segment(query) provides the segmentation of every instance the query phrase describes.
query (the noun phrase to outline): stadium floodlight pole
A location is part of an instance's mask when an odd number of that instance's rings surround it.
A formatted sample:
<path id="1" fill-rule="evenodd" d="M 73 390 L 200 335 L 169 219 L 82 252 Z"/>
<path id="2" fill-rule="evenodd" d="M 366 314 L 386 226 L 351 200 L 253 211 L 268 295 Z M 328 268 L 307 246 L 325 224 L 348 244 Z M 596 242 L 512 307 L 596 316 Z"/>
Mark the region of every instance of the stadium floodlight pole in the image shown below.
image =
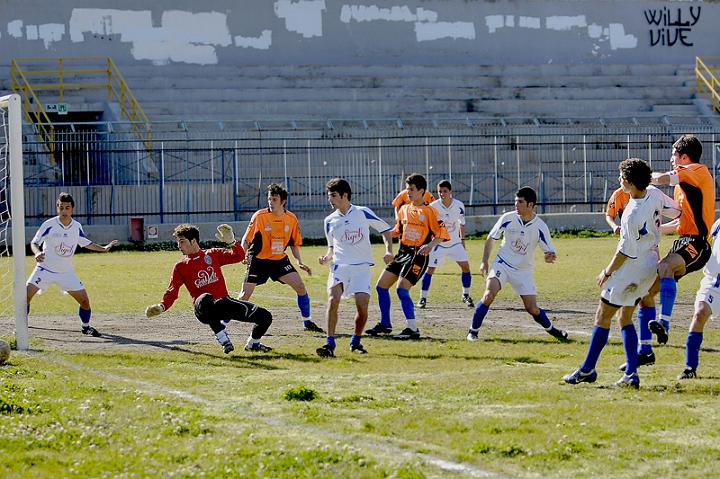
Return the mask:
<path id="1" fill-rule="evenodd" d="M 27 351 L 29 344 L 26 289 L 25 284 L 25 240 L 23 159 L 22 154 L 22 108 L 21 99 L 18 94 L 13 94 L 0 99 L 0 103 L 8 103 L 8 138 L 10 169 L 11 211 L 14 278 L 13 282 L 16 324 L 16 344 L 17 350 Z"/>

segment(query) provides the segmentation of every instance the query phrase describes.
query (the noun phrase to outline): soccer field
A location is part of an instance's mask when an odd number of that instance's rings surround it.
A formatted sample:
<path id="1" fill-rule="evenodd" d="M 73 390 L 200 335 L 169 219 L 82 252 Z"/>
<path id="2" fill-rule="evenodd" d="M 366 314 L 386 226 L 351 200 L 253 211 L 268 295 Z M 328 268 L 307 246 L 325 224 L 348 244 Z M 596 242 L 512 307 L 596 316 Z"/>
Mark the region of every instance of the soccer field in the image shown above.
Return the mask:
<path id="1" fill-rule="evenodd" d="M 510 289 L 501 293 L 486 318 L 477 343 L 464 340 L 472 312 L 460 302 L 459 268 L 447 263 L 434 276 L 427 309 L 416 311 L 423 339 L 411 342 L 364 338 L 369 355 L 351 355 L 347 346 L 352 327 L 353 303 L 341 304 L 337 358 L 321 359 L 313 351 L 325 341 L 322 335 L 303 332 L 292 289 L 275 283 L 257 288 L 253 300 L 273 311 L 274 322 L 264 342 L 275 349 L 267 354 L 251 354 L 238 347 L 230 356 L 224 355 L 207 327 L 195 321 L 186 291 L 170 310 L 157 318 L 144 319 L 144 306 L 159 301 L 179 252 L 86 254 L 75 256 L 76 269 L 87 286 L 92 301 L 94 325 L 104 334 L 100 339 L 80 335 L 74 301 L 53 289 L 35 299 L 30 317 L 31 353 L 15 353 L 0 371 L 0 477 L 521 477 L 716 477 L 720 472 L 718 397 L 720 393 L 720 335 L 715 321 L 706 327 L 698 379 L 682 383 L 674 380 L 684 365 L 684 344 L 699 272 L 681 280 L 669 344 L 655 348 L 658 363 L 640 369 L 640 391 L 614 388 L 624 356 L 616 325 L 598 365 L 598 382 L 568 387 L 560 379 L 582 362 L 599 293 L 593 278 L 610 260 L 616 239 L 555 239 L 559 262 L 548 266 L 536 255 L 539 303 L 558 326 L 570 330 L 570 343 L 557 343 L 532 320 Z M 326 270 L 315 260 L 326 248 L 303 247 L 304 262 L 316 266 L 307 281 L 315 321 L 323 325 Z M 244 267 L 230 265 L 223 270 L 230 290 L 240 289 Z M 240 347 L 249 331 L 247 324 L 230 323 L 229 334 Z M 483 241 L 469 241 L 472 271 L 478 271 Z M 0 336 L 9 341 L 13 330 L 11 318 L 0 318 Z M 392 293 L 394 328 L 403 326 L 398 299 Z M 480 299 L 485 281 L 473 275 L 473 298 Z M 376 296 L 372 296 L 369 326 L 377 320 Z M 667 251 L 672 238 L 664 238 L 660 251 Z"/>

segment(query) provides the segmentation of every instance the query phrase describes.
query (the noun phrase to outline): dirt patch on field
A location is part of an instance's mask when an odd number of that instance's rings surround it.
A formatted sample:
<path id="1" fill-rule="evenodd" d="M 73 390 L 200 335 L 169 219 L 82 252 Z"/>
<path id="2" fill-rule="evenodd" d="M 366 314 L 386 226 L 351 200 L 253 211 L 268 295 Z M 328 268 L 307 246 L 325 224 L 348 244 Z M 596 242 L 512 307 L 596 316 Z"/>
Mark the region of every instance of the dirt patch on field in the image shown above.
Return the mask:
<path id="1" fill-rule="evenodd" d="M 100 350 L 177 348 L 196 343 L 215 343 L 209 327 L 198 322 L 190 311 L 173 310 L 148 320 L 139 314 L 93 314 L 92 324 L 103 334 L 99 339 L 80 334 L 79 319 L 72 313 L 52 315 L 30 315 L 31 349 L 60 349 L 64 351 L 86 352 Z M 416 310 L 417 322 L 425 339 L 446 340 L 464 340 L 472 315 L 472 310 L 460 304 L 441 305 L 430 302 L 426 310 Z M 499 301 L 494 304 L 484 322 L 481 335 L 499 335 L 505 332 L 519 332 L 531 336 L 541 336 L 545 333 L 524 310 L 519 299 L 515 301 Z M 562 302 L 544 301 L 541 305 L 558 327 L 569 330 L 571 337 L 586 339 L 591 329 L 597 302 Z M 303 331 L 301 319 L 295 307 L 270 308 L 275 318 L 266 342 L 276 348 L 281 348 L 285 338 L 307 337 L 308 347 L 316 345 L 318 336 Z M 675 306 L 673 328 L 675 335 L 682 334 L 682 344 L 691 318 L 693 305 L 688 302 L 680 302 Z M 354 304 L 345 301 L 341 306 L 338 334 L 349 334 L 352 330 Z M 250 325 L 232 322 L 228 330 L 238 347 L 250 331 Z M 9 337 L 14 335 L 14 321 L 8 317 L 0 317 L 0 336 Z M 395 328 L 398 332 L 404 325 L 399 305 L 394 303 L 392 314 Z M 324 327 L 322 304 L 313 307 L 313 319 Z M 376 305 L 371 305 L 368 327 L 377 321 L 379 313 Z M 613 326 L 612 335 L 618 336 L 618 328 Z M 711 322 L 708 326 L 715 329 L 717 322 Z"/>

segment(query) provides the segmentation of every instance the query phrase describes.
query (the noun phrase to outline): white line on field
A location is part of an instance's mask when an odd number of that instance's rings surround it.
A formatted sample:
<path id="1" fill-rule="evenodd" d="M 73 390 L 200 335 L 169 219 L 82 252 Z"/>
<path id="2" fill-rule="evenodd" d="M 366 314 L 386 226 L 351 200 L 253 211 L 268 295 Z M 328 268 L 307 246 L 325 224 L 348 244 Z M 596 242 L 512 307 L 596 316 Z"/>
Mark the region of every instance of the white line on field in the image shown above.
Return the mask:
<path id="1" fill-rule="evenodd" d="M 385 456 L 392 453 L 410 459 L 418 458 L 442 470 L 464 474 L 470 477 L 491 478 L 504 478 L 508 477 L 493 473 L 468 464 L 445 459 L 426 453 L 418 453 L 397 445 L 386 443 L 380 443 L 370 440 L 366 437 L 332 431 L 315 426 L 303 424 L 302 426 L 286 422 L 280 419 L 258 415 L 232 404 L 223 405 L 250 419 L 266 423 L 267 425 L 285 430 L 292 429 L 305 435 L 309 435 L 314 438 L 321 437 L 328 437 L 354 445 L 372 449 L 376 455 Z M 91 372 L 107 380 L 131 383 L 150 391 L 157 391 L 174 396 L 192 402 L 212 407 L 217 406 L 217 401 L 212 401 L 183 390 L 171 388 L 152 382 L 136 379 L 86 366 L 74 362 L 62 357 L 57 357 L 49 353 L 29 353 L 42 357 L 52 357 L 53 362 L 61 364 L 69 368 L 80 371 Z M 427 449 L 428 445 L 420 443 L 422 449 Z"/>

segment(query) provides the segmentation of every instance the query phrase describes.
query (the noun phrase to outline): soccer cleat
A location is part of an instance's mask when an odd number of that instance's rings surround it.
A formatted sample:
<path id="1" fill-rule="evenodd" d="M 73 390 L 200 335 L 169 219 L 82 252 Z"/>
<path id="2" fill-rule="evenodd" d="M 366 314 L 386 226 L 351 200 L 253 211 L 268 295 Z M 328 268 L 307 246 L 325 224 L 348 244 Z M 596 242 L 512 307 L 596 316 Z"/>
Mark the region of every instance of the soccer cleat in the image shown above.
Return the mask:
<path id="1" fill-rule="evenodd" d="M 226 354 L 228 354 L 234 351 L 234 347 L 232 343 L 228 341 L 228 342 L 225 343 L 221 345 L 223 348 L 223 352 Z"/>
<path id="2" fill-rule="evenodd" d="M 637 373 L 634 373 L 630 375 L 625 374 L 615 383 L 619 387 L 625 387 L 630 388 L 639 389 L 640 381 L 639 377 Z"/>
<path id="3" fill-rule="evenodd" d="M 258 342 L 254 344 L 246 344 L 245 348 L 245 351 L 258 352 L 268 352 L 272 351 L 272 348 L 263 344 L 259 342 Z"/>
<path id="4" fill-rule="evenodd" d="M 696 378 L 697 376 L 696 369 L 694 368 L 686 367 L 684 371 L 680 374 L 677 377 L 678 380 L 683 380 Z"/>
<path id="5" fill-rule="evenodd" d="M 377 323 L 376 325 L 371 328 L 367 329 L 364 333 L 371 336 L 377 336 L 382 334 L 385 335 L 389 334 L 392 332 L 392 328 L 390 327 L 383 326 L 381 323 Z"/>
<path id="6" fill-rule="evenodd" d="M 320 333 L 324 333 L 325 331 L 315 323 L 313 321 L 309 320 L 305 320 L 304 323 L 304 330 L 307 331 Z"/>
<path id="7" fill-rule="evenodd" d="M 420 334 L 419 329 L 417 330 L 413 330 L 409 328 L 405 328 L 398 334 L 394 336 L 394 339 L 400 340 L 415 339 L 415 340 L 420 339 Z"/>
<path id="8" fill-rule="evenodd" d="M 651 332 L 657 336 L 657 340 L 658 344 L 666 344 L 668 341 L 668 336 L 669 338 L 668 332 L 663 325 L 659 320 L 652 320 L 648 322 L 648 326 Z"/>
<path id="9" fill-rule="evenodd" d="M 421 297 L 416 304 L 419 309 L 425 309 L 426 307 L 427 302 L 426 298 L 423 298 Z"/>
<path id="10" fill-rule="evenodd" d="M 94 337 L 101 337 L 101 333 L 97 330 L 91 326 L 87 326 L 87 327 L 83 326 L 81 330 L 83 334 L 88 335 Z"/>
<path id="11" fill-rule="evenodd" d="M 560 329 L 557 328 L 553 326 L 549 331 L 547 331 L 549 335 L 550 335 L 562 342 L 568 341 L 568 335 L 567 331 Z"/>
<path id="12" fill-rule="evenodd" d="M 316 351 L 317 355 L 322 358 L 333 357 L 334 357 L 334 349 L 328 344 L 326 344 L 321 347 L 317 348 Z"/>
<path id="13" fill-rule="evenodd" d="M 361 343 L 356 343 L 358 344 L 352 344 L 350 345 L 350 349 L 352 353 L 365 354 L 367 354 L 367 351 Z"/>
<path id="14" fill-rule="evenodd" d="M 578 384 L 584 382 L 591 383 L 595 382 L 597 378 L 597 374 L 594 369 L 587 373 L 583 372 L 578 368 L 574 373 L 564 376 L 563 379 L 566 383 L 571 384 Z"/>
<path id="15" fill-rule="evenodd" d="M 479 340 L 478 333 L 479 332 L 469 331 L 467 336 L 467 340 L 473 342 L 477 341 Z"/>
<path id="16" fill-rule="evenodd" d="M 656 359 L 653 351 L 649 353 L 638 353 L 638 366 L 650 365 L 654 364 Z M 625 372 L 628 363 L 623 363 L 619 368 L 619 370 Z"/>
<path id="17" fill-rule="evenodd" d="M 463 303 L 465 303 L 468 308 L 473 308 L 476 306 L 475 305 L 472 299 L 469 294 L 463 294 L 462 299 Z"/>

